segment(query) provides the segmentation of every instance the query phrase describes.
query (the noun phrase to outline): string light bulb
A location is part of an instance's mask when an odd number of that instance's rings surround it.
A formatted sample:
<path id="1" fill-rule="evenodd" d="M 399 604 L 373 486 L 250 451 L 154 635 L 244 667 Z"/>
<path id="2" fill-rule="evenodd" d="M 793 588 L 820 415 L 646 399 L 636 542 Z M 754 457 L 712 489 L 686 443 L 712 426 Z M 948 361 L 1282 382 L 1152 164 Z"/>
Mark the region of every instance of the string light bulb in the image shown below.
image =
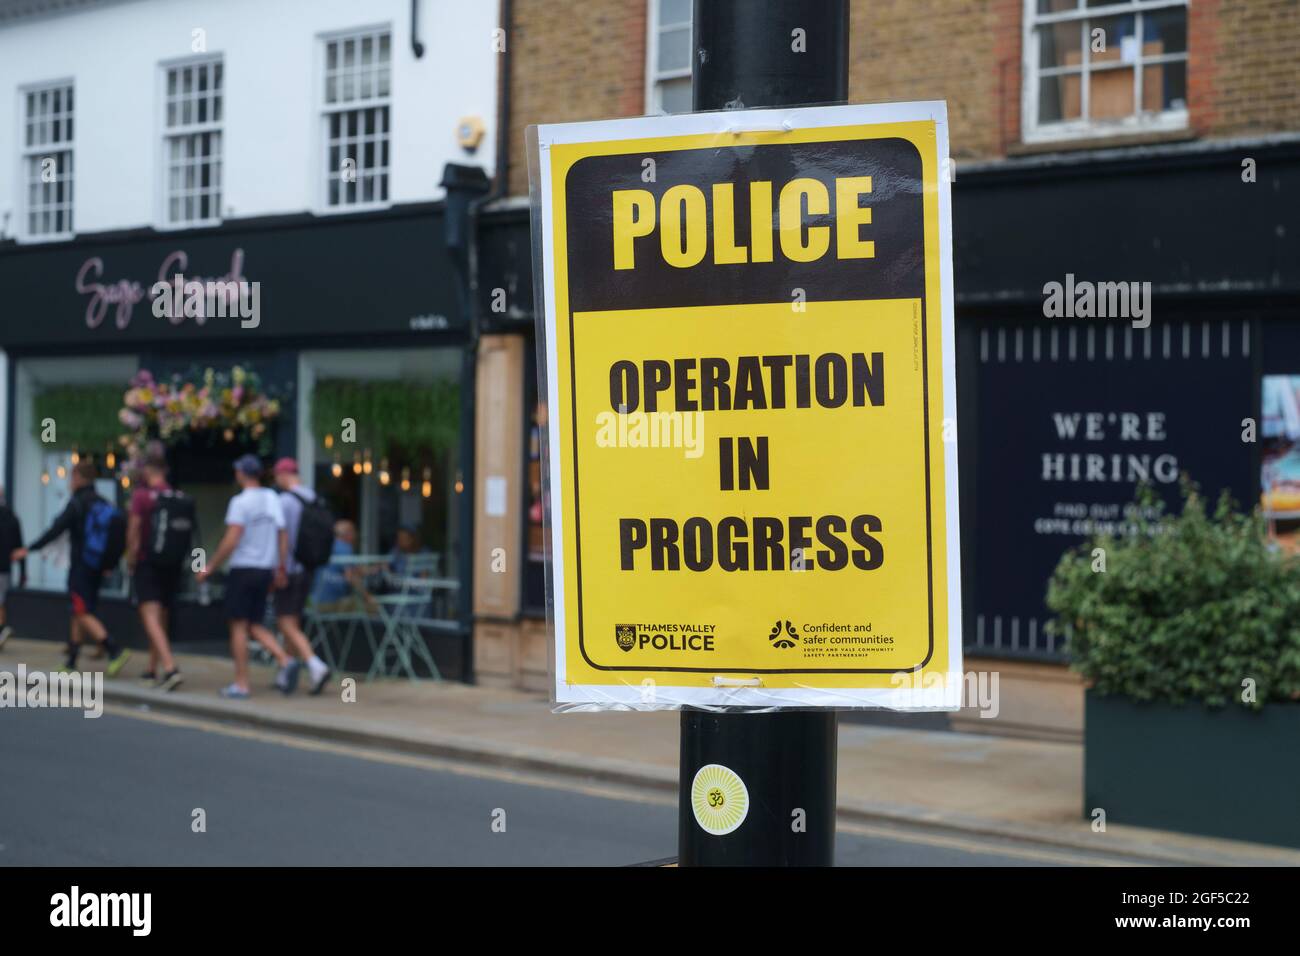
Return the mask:
<path id="1" fill-rule="evenodd" d="M 404 465 L 401 475 L 401 490 L 404 492 L 408 492 L 411 486 L 410 477 L 410 468 Z"/>
<path id="2" fill-rule="evenodd" d="M 380 483 L 385 486 L 389 485 L 391 478 L 388 468 L 388 461 L 386 457 L 381 459 L 381 462 L 379 476 Z"/>
<path id="3" fill-rule="evenodd" d="M 42 473 L 41 477 L 41 481 L 43 485 L 48 485 L 50 481 L 50 475 L 48 470 Z"/>
<path id="4" fill-rule="evenodd" d="M 116 468 L 116 458 L 115 453 L 111 450 L 109 450 L 106 455 L 106 459 L 105 460 L 107 468 L 111 470 Z"/>
<path id="5" fill-rule="evenodd" d="M 61 463 L 56 470 L 57 477 L 60 479 L 65 479 L 67 472 L 65 467 Z"/>
<path id="6" fill-rule="evenodd" d="M 430 498 L 432 491 L 431 476 L 431 472 L 430 468 L 426 466 L 423 471 L 423 479 L 421 489 L 422 496 L 426 498 Z"/>
<path id="7" fill-rule="evenodd" d="M 341 477 L 343 469 L 341 463 L 336 454 L 331 470 L 333 477 L 337 478 Z"/>
<path id="8" fill-rule="evenodd" d="M 363 469 L 364 474 L 368 475 L 372 473 L 373 467 L 370 450 L 366 449 L 364 454 Z"/>
<path id="9" fill-rule="evenodd" d="M 332 433 L 327 433 L 324 438 L 324 446 L 327 450 L 333 448 L 334 443 L 334 439 Z"/>
<path id="10" fill-rule="evenodd" d="M 354 460 L 352 468 L 354 474 L 359 475 L 361 474 L 363 468 L 360 456 L 360 453 L 354 453 Z"/>

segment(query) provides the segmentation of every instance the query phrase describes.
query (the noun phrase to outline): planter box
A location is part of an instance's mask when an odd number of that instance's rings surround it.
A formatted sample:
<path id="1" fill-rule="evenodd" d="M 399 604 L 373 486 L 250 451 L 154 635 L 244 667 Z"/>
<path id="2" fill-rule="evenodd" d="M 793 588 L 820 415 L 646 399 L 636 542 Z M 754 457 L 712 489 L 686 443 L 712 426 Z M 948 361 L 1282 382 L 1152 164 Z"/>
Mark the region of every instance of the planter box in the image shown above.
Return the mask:
<path id="1" fill-rule="evenodd" d="M 1085 697 L 1084 816 L 1089 819 L 1094 808 L 1104 808 L 1108 822 L 1300 848 L 1300 704 L 1268 704 L 1257 714 L 1235 706 L 1216 711 L 1197 705 L 1142 704 L 1119 696 L 1102 697 L 1090 689 Z"/>

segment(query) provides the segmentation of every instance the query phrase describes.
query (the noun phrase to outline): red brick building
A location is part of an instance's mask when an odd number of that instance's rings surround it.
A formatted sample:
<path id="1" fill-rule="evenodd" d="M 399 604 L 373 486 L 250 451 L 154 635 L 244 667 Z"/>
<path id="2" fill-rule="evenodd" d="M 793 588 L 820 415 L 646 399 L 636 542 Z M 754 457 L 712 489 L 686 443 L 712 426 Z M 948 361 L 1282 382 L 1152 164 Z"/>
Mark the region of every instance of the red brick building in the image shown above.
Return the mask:
<path id="1" fill-rule="evenodd" d="M 1300 0 L 853 0 L 851 11 L 850 101 L 947 100 L 955 171 L 954 212 L 966 643 L 971 668 L 996 668 L 1003 679 L 1003 712 L 995 723 L 1009 732 L 1070 737 L 1080 732 L 1083 699 L 1059 640 L 1047 635 L 1042 595 L 1056 556 L 1079 535 L 1053 533 L 1051 519 L 1080 508 L 1095 517 L 1132 499 L 1132 481 L 1055 484 L 1051 454 L 1162 455 L 1208 488 L 1225 487 L 1249 505 L 1259 498 L 1260 451 L 1223 424 L 1260 415 L 1261 379 L 1300 371 Z M 502 7 L 507 20 L 505 196 L 496 214 L 523 230 L 528 182 L 523 130 L 530 125 L 690 109 L 691 0 L 508 0 Z M 505 515 L 478 516 L 479 565 L 504 541 L 540 542 L 538 503 L 528 493 L 535 397 L 530 285 L 516 262 L 520 326 L 502 325 L 486 340 L 479 398 L 526 409 L 500 446 L 521 451 L 491 465 L 522 477 L 526 493 Z M 539 562 L 514 575 L 477 575 L 476 663 L 479 679 L 542 687 L 547 670 Z M 1153 320 L 1148 328 L 1048 323 L 1042 306 L 1044 284 L 1067 276 L 1150 283 Z M 1168 415 L 1170 429 L 1158 447 L 1077 449 L 1053 430 L 1052 417 L 1090 410 Z M 1218 381 L 1213 399 L 1197 382 Z M 480 454 L 494 456 L 480 436 Z"/>

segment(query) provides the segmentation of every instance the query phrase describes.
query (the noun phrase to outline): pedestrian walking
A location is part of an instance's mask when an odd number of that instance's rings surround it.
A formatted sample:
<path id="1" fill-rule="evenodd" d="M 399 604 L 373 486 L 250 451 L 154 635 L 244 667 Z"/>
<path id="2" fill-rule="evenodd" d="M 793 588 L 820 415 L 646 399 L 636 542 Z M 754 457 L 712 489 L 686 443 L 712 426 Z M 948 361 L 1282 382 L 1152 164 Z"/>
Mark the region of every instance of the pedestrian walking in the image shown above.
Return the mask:
<path id="1" fill-rule="evenodd" d="M 67 587 L 71 604 L 70 634 L 64 671 L 75 671 L 81 643 L 87 637 L 103 647 L 107 660 L 105 671 L 108 677 L 116 677 L 130 656 L 130 651 L 119 647 L 95 613 L 103 577 L 117 566 L 125 547 L 125 522 L 120 511 L 95 491 L 96 468 L 92 461 L 84 458 L 73 467 L 70 480 L 72 495 L 68 503 L 46 532 L 26 547 L 20 547 L 11 552 L 11 561 L 23 561 L 31 551 L 43 548 L 66 532 L 70 537 L 70 559 Z"/>
<path id="2" fill-rule="evenodd" d="M 21 525 L 16 515 L 8 506 L 5 498 L 3 486 L 0 486 L 0 647 L 1 649 L 12 635 L 12 628 L 7 621 L 7 596 L 11 582 L 11 568 L 14 563 L 10 558 L 10 554 L 22 546 L 22 536 Z"/>
<path id="3" fill-rule="evenodd" d="M 128 567 L 132 575 L 139 616 L 150 645 L 150 666 L 141 678 L 165 691 L 174 691 L 184 679 L 172 655 L 170 640 L 171 615 L 181 587 L 184 562 L 189 556 L 194 523 L 194 505 L 191 499 L 174 491 L 168 483 L 165 447 L 159 442 L 151 442 L 146 450 L 139 483 L 131 498 L 127 530 Z"/>
<path id="4" fill-rule="evenodd" d="M 280 499 L 285 518 L 288 539 L 287 580 L 274 594 L 274 609 L 278 628 L 290 648 L 307 667 L 311 694 L 319 694 L 330 677 L 331 669 L 313 651 L 301 623 L 316 568 L 328 564 L 333 547 L 333 517 L 313 491 L 301 482 L 296 459 L 284 457 L 273 468 L 275 482 L 281 493 Z M 300 667 L 298 659 L 290 664 L 288 680 L 289 692 L 295 688 Z"/>
<path id="5" fill-rule="evenodd" d="M 201 585 L 229 559 L 230 567 L 226 581 L 225 606 L 235 673 L 235 680 L 220 691 L 222 697 L 246 700 L 251 694 L 248 660 L 248 640 L 250 633 L 274 657 L 280 669 L 275 680 L 275 687 L 287 693 L 291 659 L 263 623 L 268 595 L 273 586 L 287 583 L 288 540 L 283 510 L 277 493 L 261 484 L 262 465 L 256 456 L 246 453 L 234 463 L 235 479 L 241 490 L 230 500 L 225 519 L 226 529 L 216 552 L 195 577 Z"/>

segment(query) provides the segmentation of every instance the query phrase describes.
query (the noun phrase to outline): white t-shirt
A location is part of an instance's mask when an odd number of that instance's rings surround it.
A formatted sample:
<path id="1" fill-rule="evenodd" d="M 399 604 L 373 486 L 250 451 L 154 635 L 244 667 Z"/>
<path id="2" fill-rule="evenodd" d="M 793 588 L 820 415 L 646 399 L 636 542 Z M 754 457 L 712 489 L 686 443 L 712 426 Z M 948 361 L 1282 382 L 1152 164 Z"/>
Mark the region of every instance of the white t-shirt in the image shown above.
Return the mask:
<path id="1" fill-rule="evenodd" d="M 230 568 L 253 568 L 273 570 L 279 565 L 278 531 L 286 527 L 285 519 L 278 495 L 269 488 L 245 488 L 230 500 L 225 519 L 226 525 L 242 525 L 243 533 L 230 559 Z"/>

